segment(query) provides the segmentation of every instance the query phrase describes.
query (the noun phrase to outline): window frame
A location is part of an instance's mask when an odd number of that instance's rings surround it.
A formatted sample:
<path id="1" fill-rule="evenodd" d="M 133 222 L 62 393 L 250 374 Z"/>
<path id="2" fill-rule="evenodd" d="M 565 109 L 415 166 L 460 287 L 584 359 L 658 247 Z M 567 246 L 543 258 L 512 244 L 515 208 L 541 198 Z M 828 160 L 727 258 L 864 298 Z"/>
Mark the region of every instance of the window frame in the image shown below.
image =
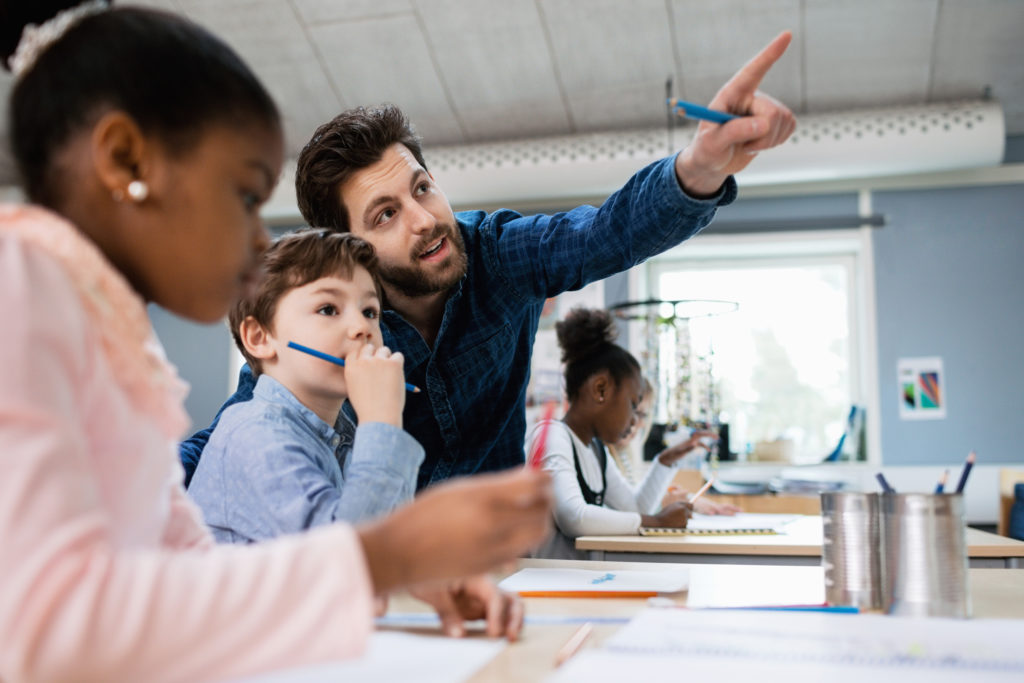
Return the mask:
<path id="1" fill-rule="evenodd" d="M 663 273 L 681 269 L 709 269 L 773 266 L 783 267 L 837 262 L 848 270 L 848 324 L 851 331 L 849 365 L 850 398 L 867 409 L 867 418 L 865 430 L 867 465 L 881 464 L 876 329 L 873 264 L 872 227 L 860 228 L 731 234 L 705 234 L 699 235 L 653 258 L 629 272 L 631 298 L 638 300 L 658 298 L 658 280 Z M 628 343 L 632 350 L 643 348 L 642 325 L 629 325 Z M 863 462 L 845 464 L 864 466 Z"/>

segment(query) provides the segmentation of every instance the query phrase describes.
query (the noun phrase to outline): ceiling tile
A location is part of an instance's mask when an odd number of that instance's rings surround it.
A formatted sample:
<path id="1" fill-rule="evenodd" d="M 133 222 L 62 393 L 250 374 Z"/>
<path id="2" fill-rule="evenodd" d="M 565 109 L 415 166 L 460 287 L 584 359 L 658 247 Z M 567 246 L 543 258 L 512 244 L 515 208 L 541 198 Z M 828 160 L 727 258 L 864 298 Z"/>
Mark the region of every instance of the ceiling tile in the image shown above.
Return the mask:
<path id="1" fill-rule="evenodd" d="M 823 111 L 852 106 L 861 107 L 925 102 L 931 70 L 930 63 L 937 16 L 937 0 L 904 0 L 898 3 L 887 0 L 862 0 L 853 4 L 842 0 L 811 2 L 805 8 L 807 103 L 809 111 Z"/>
<path id="2" fill-rule="evenodd" d="M 287 153 L 294 157 L 306 142 L 317 125 L 330 119 L 342 109 L 341 105 L 310 41 L 308 32 L 289 3 L 276 0 L 177 0 L 177 4 L 194 20 L 210 29 L 235 48 L 253 69 L 277 102 L 283 113 Z"/>
<path id="3" fill-rule="evenodd" d="M 674 73 L 675 67 L 668 16 L 664 0 L 635 0 L 627 4 L 616 0 L 594 0 L 585 4 L 572 0 L 548 0 L 541 5 L 542 18 L 547 25 L 557 70 L 577 130 L 590 131 L 630 127 L 661 125 L 665 119 L 665 79 Z"/>
<path id="4" fill-rule="evenodd" d="M 311 24 L 315 24 L 375 17 L 379 18 L 390 14 L 412 12 L 411 0 L 327 0 L 291 0 L 300 14 L 304 22 Z"/>
<path id="5" fill-rule="evenodd" d="M 943 3 L 937 33 L 930 100 L 944 100 L 952 98 L 981 96 L 986 85 L 991 86 L 991 95 L 1003 105 L 1008 130 L 1024 133 L 1024 2 L 1012 0 L 975 0 L 975 2 Z"/>
<path id="6" fill-rule="evenodd" d="M 311 28 L 311 34 L 345 106 L 370 105 L 388 102 L 398 105 L 410 118 L 427 145 L 464 142 L 464 136 L 455 119 L 441 82 L 435 69 L 426 43 L 414 16 L 409 14 L 371 19 L 331 23 Z"/>
<path id="7" fill-rule="evenodd" d="M 756 3 L 739 0 L 716 0 L 710 3 L 696 0 L 671 0 L 671 18 L 678 55 L 675 89 L 679 97 L 701 104 L 709 103 L 721 87 L 746 63 L 783 30 L 792 30 L 795 37 L 786 52 L 770 70 L 761 84 L 761 89 L 798 112 L 803 108 L 803 84 L 801 62 L 804 38 L 800 27 L 800 0 L 764 0 Z"/>
<path id="8" fill-rule="evenodd" d="M 426 30 L 428 42 L 450 99 L 470 142 L 506 138 L 518 138 L 566 133 L 570 131 L 568 115 L 559 89 L 542 23 L 534 0 L 505 0 L 501 2 L 463 2 L 459 0 L 416 0 L 418 15 Z"/>

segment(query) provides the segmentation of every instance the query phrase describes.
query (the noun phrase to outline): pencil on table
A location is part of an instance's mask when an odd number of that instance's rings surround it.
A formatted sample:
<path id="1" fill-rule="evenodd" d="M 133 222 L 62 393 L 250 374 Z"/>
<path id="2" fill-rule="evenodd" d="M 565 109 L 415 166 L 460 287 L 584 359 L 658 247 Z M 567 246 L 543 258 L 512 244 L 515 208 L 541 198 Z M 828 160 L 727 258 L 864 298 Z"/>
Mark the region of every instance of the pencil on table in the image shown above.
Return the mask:
<path id="1" fill-rule="evenodd" d="M 592 623 L 588 622 L 582 625 L 570 638 L 557 653 L 555 659 L 555 667 L 559 667 L 579 650 L 586 639 L 591 633 L 593 628 Z"/>

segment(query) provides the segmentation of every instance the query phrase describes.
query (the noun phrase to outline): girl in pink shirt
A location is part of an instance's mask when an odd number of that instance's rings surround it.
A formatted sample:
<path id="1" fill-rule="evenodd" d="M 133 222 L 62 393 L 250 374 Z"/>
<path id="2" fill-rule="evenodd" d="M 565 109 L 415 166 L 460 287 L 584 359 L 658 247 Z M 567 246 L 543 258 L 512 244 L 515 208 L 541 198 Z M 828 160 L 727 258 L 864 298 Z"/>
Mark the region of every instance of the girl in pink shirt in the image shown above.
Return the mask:
<path id="1" fill-rule="evenodd" d="M 194 506 L 184 496 L 175 445 L 188 423 L 181 402 L 186 391 L 152 334 L 144 305 L 150 301 L 196 321 L 216 321 L 253 277 L 256 258 L 269 241 L 258 212 L 281 172 L 283 148 L 279 115 L 269 96 L 240 59 L 223 43 L 185 19 L 146 9 L 112 9 L 95 0 L 53 16 L 66 3 L 0 2 L 0 49 L 15 74 L 10 110 L 11 146 L 31 205 L 0 207 L 0 364 L 0 681 L 197 681 L 222 679 L 359 654 L 372 627 L 373 596 L 404 586 L 477 574 L 522 554 L 543 539 L 550 513 L 549 481 L 544 473 L 525 471 L 436 487 L 389 517 L 357 529 L 337 524 L 263 545 L 215 547 Z M 484 580 L 447 584 L 448 617 L 487 617 L 490 633 L 518 633 L 522 609 Z"/>

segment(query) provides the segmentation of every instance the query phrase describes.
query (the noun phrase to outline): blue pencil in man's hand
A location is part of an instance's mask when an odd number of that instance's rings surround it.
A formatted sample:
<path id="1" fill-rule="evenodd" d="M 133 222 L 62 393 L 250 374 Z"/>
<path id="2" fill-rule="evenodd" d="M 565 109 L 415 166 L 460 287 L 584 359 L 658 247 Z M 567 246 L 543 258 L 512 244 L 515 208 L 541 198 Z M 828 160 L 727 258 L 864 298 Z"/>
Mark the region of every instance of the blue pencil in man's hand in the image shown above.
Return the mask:
<path id="1" fill-rule="evenodd" d="M 736 115 L 711 109 L 692 103 L 680 100 L 676 98 L 668 98 L 669 106 L 673 108 L 677 114 L 690 118 L 704 120 L 720 124 L 725 123 L 738 117 Z"/>

